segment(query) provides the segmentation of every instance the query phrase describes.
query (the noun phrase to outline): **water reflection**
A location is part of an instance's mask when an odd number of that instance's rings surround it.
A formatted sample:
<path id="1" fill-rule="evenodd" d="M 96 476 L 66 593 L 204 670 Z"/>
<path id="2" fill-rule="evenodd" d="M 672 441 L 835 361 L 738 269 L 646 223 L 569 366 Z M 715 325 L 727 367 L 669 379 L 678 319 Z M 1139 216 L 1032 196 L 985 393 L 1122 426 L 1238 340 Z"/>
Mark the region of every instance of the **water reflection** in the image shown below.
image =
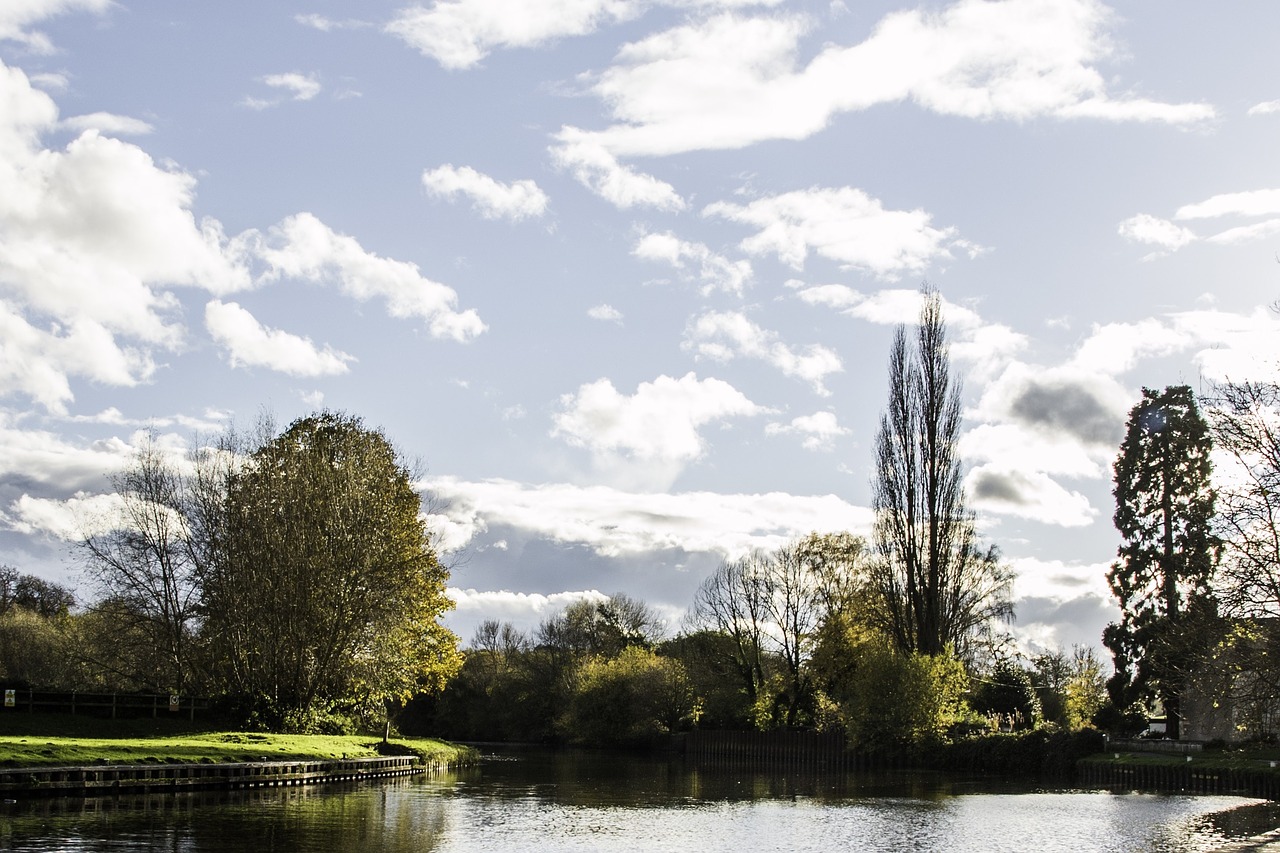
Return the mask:
<path id="1" fill-rule="evenodd" d="M 481 767 L 449 775 L 360 786 L 84 800 L 58 800 L 6 803 L 0 811 L 0 850 L 326 851 L 621 851 L 742 852 L 755 850 L 978 851 L 1202 851 L 1280 826 L 1280 812 L 1275 805 L 1236 797 L 1165 796 L 1034 789 L 982 779 L 909 774 L 776 774 L 685 767 L 680 761 L 523 750 L 490 755 Z"/>

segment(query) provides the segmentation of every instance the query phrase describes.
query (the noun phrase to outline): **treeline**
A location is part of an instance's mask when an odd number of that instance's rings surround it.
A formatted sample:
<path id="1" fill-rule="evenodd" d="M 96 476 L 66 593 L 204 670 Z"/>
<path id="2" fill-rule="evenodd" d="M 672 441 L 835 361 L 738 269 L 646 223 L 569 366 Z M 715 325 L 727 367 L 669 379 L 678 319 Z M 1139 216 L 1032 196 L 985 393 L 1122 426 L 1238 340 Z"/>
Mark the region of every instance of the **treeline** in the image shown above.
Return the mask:
<path id="1" fill-rule="evenodd" d="M 452 605 L 444 593 L 447 573 L 433 549 L 408 468 L 383 434 L 344 414 L 324 412 L 300 419 L 279 433 L 266 421 L 253 437 L 230 433 L 182 458 L 150 442 L 139 449 L 132 464 L 115 478 L 111 511 L 82 520 L 85 535 L 78 552 L 98 597 L 82 611 L 72 611 L 69 592 L 9 569 L 4 575 L 4 609 L 0 613 L 0 677 L 6 685 L 105 691 L 139 690 L 215 697 L 223 711 L 243 725 L 290 731 L 344 731 L 385 722 L 401 703 L 422 691 L 439 689 L 461 664 L 455 636 L 441 625 L 438 617 Z"/>
<path id="2" fill-rule="evenodd" d="M 866 544 L 851 535 L 813 535 L 777 550 L 723 563 L 699 591 L 685 629 L 668 636 L 651 607 L 622 593 L 603 600 L 582 599 L 527 633 L 497 620 L 483 623 L 471 639 L 460 674 L 438 696 L 415 699 L 401 725 L 461 740 L 574 743 L 584 745 L 643 746 L 691 729 L 805 729 L 846 732 L 851 746 L 863 752 L 914 755 L 975 734 L 1034 730 L 1073 731 L 1088 728 L 1104 702 L 1106 673 L 1090 647 L 1022 657 L 1004 637 L 971 646 L 972 658 L 903 651 L 866 617 Z"/>

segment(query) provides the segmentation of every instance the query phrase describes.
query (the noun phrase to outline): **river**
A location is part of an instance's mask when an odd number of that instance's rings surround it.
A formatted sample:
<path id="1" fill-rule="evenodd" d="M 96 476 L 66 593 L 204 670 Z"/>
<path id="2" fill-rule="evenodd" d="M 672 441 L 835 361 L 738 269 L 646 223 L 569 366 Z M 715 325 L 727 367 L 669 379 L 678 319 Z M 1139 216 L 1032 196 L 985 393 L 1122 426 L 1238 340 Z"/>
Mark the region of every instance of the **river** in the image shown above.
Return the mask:
<path id="1" fill-rule="evenodd" d="M 1280 804 L 1229 796 L 1162 795 L 1062 789 L 914 773 L 777 774 L 688 768 L 678 759 L 621 757 L 587 753 L 510 750 L 487 754 L 480 766 L 444 775 L 397 780 L 381 784 L 73 800 L 5 802 L 0 809 L 0 850 L 41 851 L 324 851 L 400 851 L 418 853 L 558 851 L 745 853 L 752 851 L 998 851 L 1046 853 L 1057 851 L 1203 851 L 1280 826 Z"/>

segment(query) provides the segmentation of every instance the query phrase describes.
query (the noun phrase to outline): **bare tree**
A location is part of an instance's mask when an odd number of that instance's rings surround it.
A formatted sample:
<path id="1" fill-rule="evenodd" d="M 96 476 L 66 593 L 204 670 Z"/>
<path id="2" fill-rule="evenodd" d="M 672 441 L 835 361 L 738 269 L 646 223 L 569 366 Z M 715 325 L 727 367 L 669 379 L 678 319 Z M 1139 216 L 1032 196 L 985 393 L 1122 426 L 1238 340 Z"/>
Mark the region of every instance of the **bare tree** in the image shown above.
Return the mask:
<path id="1" fill-rule="evenodd" d="M 692 611 L 693 622 L 700 627 L 722 633 L 730 638 L 732 657 L 730 663 L 738 674 L 749 702 L 754 703 L 765 682 L 763 651 L 766 622 L 768 618 L 767 589 L 765 581 L 767 556 L 758 552 L 733 560 L 724 560 L 699 588 L 695 596 Z"/>
<path id="2" fill-rule="evenodd" d="M 906 327 L 898 327 L 891 352 L 889 402 L 881 421 L 876 444 L 877 471 L 873 483 L 874 539 L 878 557 L 873 574 L 878 620 L 902 651 L 938 655 L 949 648 L 962 655 L 972 635 L 992 620 L 1012 618 L 1011 573 L 1000 563 L 997 549 L 980 550 L 972 516 L 966 508 L 957 448 L 961 414 L 959 382 L 952 379 L 940 295 L 926 290 L 913 352 L 908 350 Z"/>
<path id="3" fill-rule="evenodd" d="M 1272 617 L 1280 615 L 1280 385 L 1248 382 L 1218 385 L 1205 410 L 1215 446 L 1229 461 L 1224 470 L 1224 485 L 1218 493 L 1216 522 L 1226 547 L 1219 577 L 1220 605 L 1225 614 L 1240 617 Z"/>
<path id="4" fill-rule="evenodd" d="M 192 651 L 199 606 L 201 564 L 188 519 L 189 481 L 176 460 L 161 448 L 150 435 L 137 450 L 130 466 L 111 480 L 118 498 L 115 515 L 85 520 L 86 531 L 81 544 L 88 573 L 96 583 L 115 618 L 131 623 L 123 633 L 151 646 L 151 653 L 141 656 L 153 671 L 132 673 L 133 678 L 151 689 L 187 692 L 193 679 Z"/>

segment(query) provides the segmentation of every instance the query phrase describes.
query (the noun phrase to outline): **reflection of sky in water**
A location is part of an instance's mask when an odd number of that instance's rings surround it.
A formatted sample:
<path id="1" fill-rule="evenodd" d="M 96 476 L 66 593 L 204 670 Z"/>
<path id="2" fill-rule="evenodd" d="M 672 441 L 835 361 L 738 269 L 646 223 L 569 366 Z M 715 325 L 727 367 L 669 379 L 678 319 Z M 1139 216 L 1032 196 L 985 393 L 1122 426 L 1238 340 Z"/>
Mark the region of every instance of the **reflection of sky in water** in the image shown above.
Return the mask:
<path id="1" fill-rule="evenodd" d="M 237 851 L 412 851 L 418 853 L 557 851 L 744 853 L 751 851 L 921 851 L 925 853 L 1037 853 L 1105 851 L 1153 853 L 1213 850 L 1225 840 L 1274 828 L 1280 810 L 1244 798 L 1047 791 L 1014 784 L 906 774 L 778 775 L 685 769 L 678 761 L 530 752 L 517 761 L 489 761 L 481 768 L 452 775 L 352 788 L 336 787 L 107 800 L 7 803 L 0 807 L 0 850 Z"/>

